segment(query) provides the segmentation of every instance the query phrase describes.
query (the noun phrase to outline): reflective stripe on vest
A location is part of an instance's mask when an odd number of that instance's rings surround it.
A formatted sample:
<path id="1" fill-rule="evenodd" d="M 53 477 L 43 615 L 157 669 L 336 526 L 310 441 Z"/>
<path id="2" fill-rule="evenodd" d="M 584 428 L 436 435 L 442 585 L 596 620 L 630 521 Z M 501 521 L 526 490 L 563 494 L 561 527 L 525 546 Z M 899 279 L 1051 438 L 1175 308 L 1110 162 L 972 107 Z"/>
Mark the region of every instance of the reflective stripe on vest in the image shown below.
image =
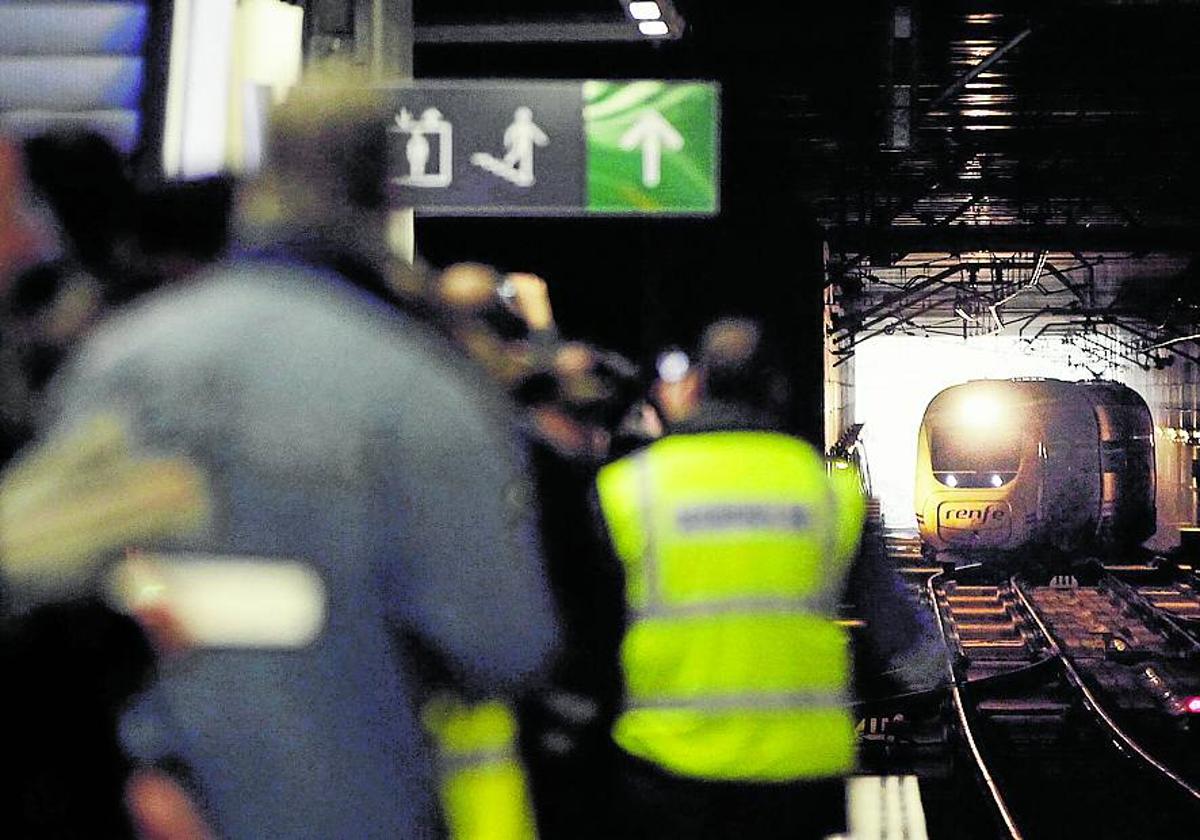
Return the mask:
<path id="1" fill-rule="evenodd" d="M 505 704 L 495 701 L 472 706 L 442 694 L 425 705 L 422 718 L 436 745 L 441 801 L 451 840 L 535 840 L 536 835 L 531 798 L 516 746 L 517 724 L 512 712 Z"/>
<path id="2" fill-rule="evenodd" d="M 861 526 L 866 503 L 829 480 L 821 457 L 806 444 L 783 435 L 763 432 L 723 432 L 667 438 L 602 470 L 598 482 L 601 505 L 614 544 L 626 567 L 626 591 L 631 621 L 621 648 L 626 688 L 625 707 L 614 728 L 614 737 L 625 750 L 681 774 L 704 778 L 778 780 L 832 775 L 850 769 L 853 762 L 854 730 L 843 703 L 850 671 L 844 632 L 832 620 Z"/>

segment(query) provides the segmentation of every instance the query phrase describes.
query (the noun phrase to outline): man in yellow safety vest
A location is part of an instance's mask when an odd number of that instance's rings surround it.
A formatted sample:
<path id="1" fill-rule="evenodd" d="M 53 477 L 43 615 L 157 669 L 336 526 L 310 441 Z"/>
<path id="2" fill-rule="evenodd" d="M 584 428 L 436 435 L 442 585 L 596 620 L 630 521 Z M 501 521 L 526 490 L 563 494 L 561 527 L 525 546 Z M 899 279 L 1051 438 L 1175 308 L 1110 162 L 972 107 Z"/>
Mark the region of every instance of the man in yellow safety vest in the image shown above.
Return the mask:
<path id="1" fill-rule="evenodd" d="M 851 666 L 846 633 L 834 620 L 849 579 L 865 516 L 865 504 L 853 468 L 829 470 L 815 448 L 780 431 L 774 416 L 780 390 L 764 353 L 759 328 L 751 321 L 727 319 L 714 324 L 705 334 L 700 367 L 704 397 L 696 413 L 666 437 L 601 469 L 597 482 L 600 508 L 613 548 L 625 571 L 627 623 L 620 654 L 625 687 L 623 706 L 611 733 L 623 757 L 628 837 L 824 837 L 844 826 L 842 777 L 855 767 L 855 731 L 847 705 Z M 920 642 L 920 621 L 905 626 L 901 646 Z"/>

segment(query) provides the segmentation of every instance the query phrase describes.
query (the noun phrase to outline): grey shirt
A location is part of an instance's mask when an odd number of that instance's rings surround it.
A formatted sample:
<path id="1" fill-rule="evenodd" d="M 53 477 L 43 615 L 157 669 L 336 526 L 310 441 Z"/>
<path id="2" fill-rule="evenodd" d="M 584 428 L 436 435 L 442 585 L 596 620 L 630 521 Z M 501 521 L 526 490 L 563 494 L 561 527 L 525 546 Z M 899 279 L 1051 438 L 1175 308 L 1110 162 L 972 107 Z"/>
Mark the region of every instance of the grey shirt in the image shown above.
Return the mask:
<path id="1" fill-rule="evenodd" d="M 129 545 L 179 557 L 246 558 L 265 564 L 284 562 L 314 570 L 322 584 L 324 618 L 316 638 L 300 647 L 230 644 L 201 646 L 170 666 L 128 719 L 124 735 L 132 750 L 151 758 L 174 752 L 192 769 L 220 834 L 230 838 L 422 838 L 437 833 L 430 763 L 416 714 L 423 681 L 402 637 L 414 638 L 436 653 L 467 692 L 514 693 L 538 676 L 556 642 L 556 625 L 536 545 L 533 499 L 506 403 L 423 327 L 347 286 L 334 274 L 283 259 L 237 261 L 149 300 L 104 325 L 59 382 L 52 421 L 39 446 L 9 471 L 0 501 L 26 521 L 28 507 L 54 510 L 59 495 L 87 501 L 86 491 L 37 476 L 65 453 L 82 461 L 79 432 L 98 417 L 115 423 L 133 473 L 163 482 L 146 464 L 185 465 L 182 511 L 165 516 L 155 508 L 121 531 L 122 512 L 67 520 L 75 548 L 68 564 L 14 536 L 0 560 L 14 600 L 41 601 L 96 588 L 105 568 Z M 137 499 L 137 491 L 114 479 L 116 491 Z M 109 466 L 97 476 L 125 475 Z"/>

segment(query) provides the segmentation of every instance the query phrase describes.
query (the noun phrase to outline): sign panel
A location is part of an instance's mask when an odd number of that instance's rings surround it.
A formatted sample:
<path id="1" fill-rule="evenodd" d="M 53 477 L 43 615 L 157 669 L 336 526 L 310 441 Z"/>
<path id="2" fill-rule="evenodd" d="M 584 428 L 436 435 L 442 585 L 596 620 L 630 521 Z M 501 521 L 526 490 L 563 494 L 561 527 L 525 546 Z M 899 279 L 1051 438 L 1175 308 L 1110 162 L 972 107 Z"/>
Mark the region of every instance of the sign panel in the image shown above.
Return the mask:
<path id="1" fill-rule="evenodd" d="M 681 213 L 713 214 L 717 211 L 718 123 L 716 86 L 706 83 L 620 82 L 584 82 L 584 119 L 587 136 L 587 209 L 600 212 Z"/>
<path id="2" fill-rule="evenodd" d="M 420 215 L 439 216 L 497 215 L 546 216 L 613 214 L 670 214 L 711 215 L 717 213 L 717 91 L 714 84 L 688 82 L 420 82 L 392 89 L 394 114 L 388 127 L 390 139 L 389 193 L 392 206 L 415 208 Z"/>

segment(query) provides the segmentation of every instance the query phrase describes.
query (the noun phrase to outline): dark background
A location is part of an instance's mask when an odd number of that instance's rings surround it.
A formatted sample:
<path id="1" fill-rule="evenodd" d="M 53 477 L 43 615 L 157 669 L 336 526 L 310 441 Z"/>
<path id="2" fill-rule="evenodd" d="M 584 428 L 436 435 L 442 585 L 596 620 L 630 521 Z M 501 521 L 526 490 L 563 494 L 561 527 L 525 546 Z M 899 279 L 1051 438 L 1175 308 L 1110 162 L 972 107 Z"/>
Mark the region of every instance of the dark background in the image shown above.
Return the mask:
<path id="1" fill-rule="evenodd" d="M 1096 339 L 1099 324 L 1120 325 L 1121 351 L 1145 368 L 1144 349 L 1200 331 L 1200 201 L 1200 64 L 1200 2 L 1193 0 L 859 0 L 811 2 L 676 0 L 688 30 L 677 42 L 549 45 L 417 45 L 416 74 L 423 77 L 650 78 L 714 80 L 722 85 L 721 215 L 714 220 L 418 221 L 418 248 L 435 264 L 469 257 L 544 274 L 566 332 L 613 346 L 642 360 L 665 343 L 689 344 L 706 321 L 723 312 L 761 315 L 782 343 L 794 380 L 798 429 L 814 438 L 819 429 L 822 349 L 821 292 L 826 272 L 840 325 L 833 342 L 845 353 L 872 328 L 926 334 L 940 323 L 963 326 L 954 309 L 961 298 L 1008 301 L 1014 276 L 1004 260 L 1047 261 L 1053 270 L 1068 268 L 1075 300 L 1042 319 L 1053 334 Z M 498 9 L 483 0 L 415 0 L 420 25 L 621 15 L 617 0 L 524 0 Z M 914 275 L 907 265 L 938 262 L 982 265 L 950 273 L 939 288 L 906 297 L 896 291 Z M 1195 363 L 1194 351 L 1172 344 L 1163 351 Z M 829 261 L 822 265 L 821 242 L 829 242 Z"/>
<path id="2" fill-rule="evenodd" d="M 495 264 L 502 269 L 532 271 L 546 278 L 562 332 L 620 350 L 643 364 L 668 344 L 691 346 L 704 325 L 721 314 L 746 314 L 764 318 L 777 339 L 797 393 L 796 428 L 816 441 L 821 433 L 822 336 L 821 331 L 821 235 L 815 216 L 796 187 L 789 139 L 773 125 L 772 102 L 785 90 L 820 79 L 873 98 L 870 74 L 854 74 L 848 46 L 861 25 L 851 11 L 804 7 L 802 15 L 784 5 L 754 1 L 733 7 L 717 2 L 676 2 L 689 27 L 680 41 L 582 45 L 417 45 L 415 76 L 434 78 L 526 78 L 701 79 L 721 84 L 721 212 L 715 219 L 417 219 L 417 247 L 421 255 L 436 266 L 467 258 Z M 488 19 L 483 3 L 429 3 L 431 20 Z M 558 18 L 568 11 L 620 11 L 615 1 L 575 0 L 553 5 Z M 536 19 L 539 6 L 530 3 L 525 14 Z M 417 4 L 418 24 L 427 19 L 421 3 Z"/>

